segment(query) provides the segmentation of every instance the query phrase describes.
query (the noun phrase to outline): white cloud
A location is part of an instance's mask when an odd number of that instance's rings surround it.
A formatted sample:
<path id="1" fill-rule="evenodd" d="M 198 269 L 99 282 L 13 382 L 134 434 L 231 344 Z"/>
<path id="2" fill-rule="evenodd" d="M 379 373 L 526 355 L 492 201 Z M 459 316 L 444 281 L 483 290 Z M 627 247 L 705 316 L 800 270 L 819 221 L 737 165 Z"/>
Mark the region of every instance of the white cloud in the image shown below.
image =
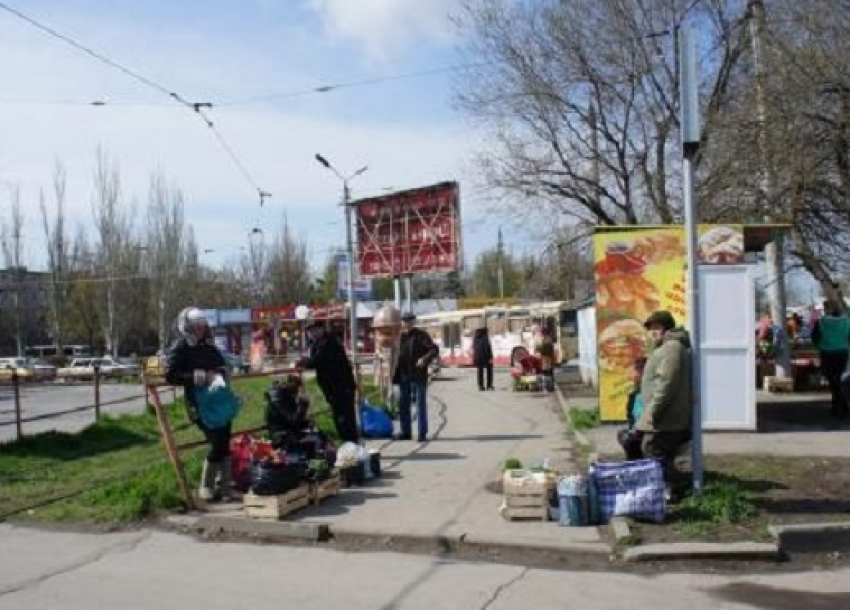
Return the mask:
<path id="1" fill-rule="evenodd" d="M 327 32 L 333 36 L 362 44 L 370 58 L 387 63 L 393 55 L 424 44 L 448 42 L 451 38 L 452 30 L 449 15 L 457 6 L 456 0 L 312 0 L 313 5 L 323 18 Z"/>
<path id="2" fill-rule="evenodd" d="M 39 188 L 45 188 L 49 202 L 52 167 L 57 158 L 66 165 L 68 210 L 74 221 L 90 226 L 93 161 L 96 148 L 102 145 L 120 165 L 125 196 L 145 205 L 150 172 L 160 167 L 185 193 L 187 220 L 194 226 L 200 247 L 216 249 L 212 262 L 224 260 L 247 242 L 249 230 L 258 223 L 273 227 L 287 209 L 294 231 L 307 239 L 317 259 L 344 239 L 338 203 L 342 187 L 334 176 L 315 162 L 313 154 L 320 152 L 346 173 L 367 164 L 370 170 L 353 183 L 354 196 L 364 196 L 452 179 L 462 182 L 462 193 L 468 194 L 471 174 L 466 162 L 475 143 L 474 135 L 459 123 L 425 113 L 413 120 L 388 120 L 373 110 L 369 95 L 384 96 L 386 92 L 364 90 L 342 100 L 357 111 L 335 114 L 332 98 L 307 98 L 301 103 L 282 106 L 222 106 L 210 114 L 260 186 L 274 194 L 261 212 L 257 195 L 217 145 L 210 131 L 185 108 L 162 106 L 81 106 L 3 103 L 3 98 L 72 99 L 115 99 L 163 102 L 163 97 L 97 62 L 14 22 L 0 20 L 0 81 L 4 84 L 0 100 L 0 215 L 8 209 L 8 185 L 20 185 L 27 218 L 26 243 L 29 265 L 42 266 L 44 246 L 37 205 Z M 174 28 L 125 23 L 102 24 L 95 19 L 68 27 L 80 39 L 181 92 L 205 94 L 209 85 L 221 96 L 254 86 L 287 91 L 303 89 L 306 81 L 315 82 L 309 63 L 291 61 L 286 48 L 276 55 L 237 36 L 230 40 L 207 40 L 201 30 L 183 39 Z M 356 1 L 370 18 L 367 30 L 403 38 L 444 36 L 442 17 L 451 1 L 404 2 L 409 14 L 387 0 Z M 464 218 L 479 217 L 471 197 L 465 195 Z M 300 57 L 310 57 L 306 33 L 296 41 Z M 335 4 L 339 23 L 351 27 L 351 15 Z"/>

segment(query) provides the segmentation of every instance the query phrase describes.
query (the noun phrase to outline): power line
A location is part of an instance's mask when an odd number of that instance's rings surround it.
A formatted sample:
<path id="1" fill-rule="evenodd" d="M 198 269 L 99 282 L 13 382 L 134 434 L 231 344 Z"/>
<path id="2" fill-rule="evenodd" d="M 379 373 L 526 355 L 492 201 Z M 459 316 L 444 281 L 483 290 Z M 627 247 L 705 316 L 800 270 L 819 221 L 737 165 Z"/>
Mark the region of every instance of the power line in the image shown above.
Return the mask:
<path id="1" fill-rule="evenodd" d="M 458 71 L 463 69 L 479 67 L 487 64 L 482 63 L 478 64 L 463 64 L 439 67 L 420 71 L 388 75 L 358 80 L 347 81 L 305 89 L 286 92 L 279 92 L 221 101 L 216 106 L 224 106 L 243 105 L 268 101 L 298 97 L 320 93 L 326 93 L 341 89 L 367 86 L 405 79 L 418 78 Z"/>
<path id="2" fill-rule="evenodd" d="M 239 159 L 232 148 L 226 141 L 205 112 L 214 106 L 209 102 L 190 102 L 180 95 L 159 83 L 94 50 L 89 47 L 12 7 L 0 0 L 0 8 L 47 34 L 62 41 L 76 49 L 132 78 L 148 87 L 158 91 L 177 103 L 186 107 L 199 117 L 213 132 L 217 140 L 236 167 L 258 193 L 263 201 L 263 191 L 257 184 L 245 166 Z M 90 105 L 106 105 L 95 101 Z"/>

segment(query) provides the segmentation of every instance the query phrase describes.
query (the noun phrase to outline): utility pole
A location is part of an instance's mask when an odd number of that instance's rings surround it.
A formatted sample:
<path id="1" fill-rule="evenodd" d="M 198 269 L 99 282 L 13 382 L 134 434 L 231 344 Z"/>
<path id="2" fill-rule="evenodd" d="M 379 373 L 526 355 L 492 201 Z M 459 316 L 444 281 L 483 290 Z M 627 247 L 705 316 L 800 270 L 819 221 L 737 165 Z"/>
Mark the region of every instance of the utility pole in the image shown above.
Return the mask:
<path id="1" fill-rule="evenodd" d="M 693 489 L 698 492 L 703 488 L 703 473 L 701 369 L 701 335 L 699 281 L 697 247 L 698 207 L 695 201 L 695 188 L 694 161 L 700 147 L 700 133 L 697 56 L 694 35 L 688 28 L 683 28 L 677 38 L 679 48 L 677 54 L 682 54 L 679 63 L 681 144 L 683 159 L 685 233 L 687 240 L 687 295 L 688 327 L 691 342 L 692 414 L 692 461 Z"/>
<path id="2" fill-rule="evenodd" d="M 500 299 L 504 300 L 504 272 L 503 268 L 504 254 L 503 236 L 501 226 L 498 228 L 497 257 L 497 276 Z"/>
<path id="3" fill-rule="evenodd" d="M 759 192 L 760 205 L 763 215 L 763 222 L 773 222 L 773 210 L 774 178 L 768 143 L 768 115 L 766 99 L 766 71 L 764 57 L 765 10 L 763 0 L 748 0 L 747 7 L 752 48 L 755 85 L 757 119 L 759 127 L 759 148 L 761 168 L 761 182 Z M 767 294 L 770 311 L 774 324 L 784 331 L 787 308 L 784 271 L 784 234 L 776 230 L 773 240 L 765 246 L 765 256 L 767 276 Z M 790 374 L 790 347 L 786 339 L 778 342 L 776 353 L 776 377 L 788 378 Z"/>

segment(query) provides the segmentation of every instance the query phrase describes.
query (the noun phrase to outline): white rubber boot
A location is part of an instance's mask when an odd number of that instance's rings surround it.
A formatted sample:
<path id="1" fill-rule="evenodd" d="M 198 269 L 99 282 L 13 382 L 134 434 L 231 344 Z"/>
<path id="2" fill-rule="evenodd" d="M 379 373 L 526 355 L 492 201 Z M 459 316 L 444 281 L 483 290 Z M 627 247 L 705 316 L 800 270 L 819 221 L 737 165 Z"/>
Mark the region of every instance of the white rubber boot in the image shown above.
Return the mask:
<path id="1" fill-rule="evenodd" d="M 221 466 L 221 464 L 214 464 L 206 460 L 204 462 L 200 485 L 198 491 L 198 498 L 205 502 L 209 502 L 215 500 L 215 482 Z"/>

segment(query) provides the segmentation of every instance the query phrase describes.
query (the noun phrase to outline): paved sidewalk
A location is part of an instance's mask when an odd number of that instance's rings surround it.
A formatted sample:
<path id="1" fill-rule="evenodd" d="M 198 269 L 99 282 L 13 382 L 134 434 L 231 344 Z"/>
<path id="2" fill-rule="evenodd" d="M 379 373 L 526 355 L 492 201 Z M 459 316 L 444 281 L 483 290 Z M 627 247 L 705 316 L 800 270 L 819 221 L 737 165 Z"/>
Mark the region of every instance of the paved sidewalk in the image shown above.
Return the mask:
<path id="1" fill-rule="evenodd" d="M 370 447 L 381 449 L 383 477 L 362 487 L 349 489 L 323 503 L 291 515 L 290 521 L 327 524 L 332 533 L 374 536 L 401 536 L 430 539 L 445 538 L 479 544 L 490 544 L 575 551 L 580 553 L 607 554 L 610 548 L 600 537 L 596 528 L 566 528 L 554 522 L 506 521 L 497 513 L 503 497 L 492 486 L 501 476 L 501 466 L 507 457 L 516 457 L 526 464 L 549 457 L 550 466 L 564 472 L 572 471 L 571 448 L 554 394 L 511 393 L 507 375 L 498 375 L 495 392 L 478 392 L 472 373 L 459 369 L 444 371 L 444 378 L 433 383 L 429 389 L 429 414 L 432 433 L 429 442 L 397 441 L 369 442 Z M 216 511 L 217 516 L 238 516 L 242 510 Z"/>

